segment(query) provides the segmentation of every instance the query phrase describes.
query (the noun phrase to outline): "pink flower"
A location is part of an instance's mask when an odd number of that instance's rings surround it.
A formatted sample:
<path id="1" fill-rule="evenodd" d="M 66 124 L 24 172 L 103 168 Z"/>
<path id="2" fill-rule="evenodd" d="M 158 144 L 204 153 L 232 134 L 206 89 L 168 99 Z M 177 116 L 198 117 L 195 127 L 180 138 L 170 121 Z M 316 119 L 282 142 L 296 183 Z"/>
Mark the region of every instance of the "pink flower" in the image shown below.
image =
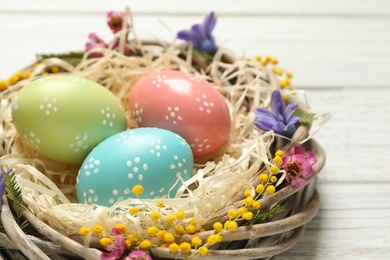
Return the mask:
<path id="1" fill-rule="evenodd" d="M 306 151 L 302 146 L 295 146 L 290 149 L 289 156 L 283 156 L 282 163 L 281 167 L 286 171 L 286 180 L 294 187 L 298 187 L 304 185 L 306 179 L 312 176 L 313 171 L 312 167 L 316 162 L 316 157 L 314 153 L 310 151 Z"/>
<path id="2" fill-rule="evenodd" d="M 144 251 L 140 250 L 135 250 L 131 252 L 124 260 L 153 260 L 153 258 L 148 254 Z"/>
<path id="3" fill-rule="evenodd" d="M 132 53 L 132 51 L 130 47 L 129 46 L 128 42 L 125 42 L 124 48 L 124 52 L 123 54 L 127 56 L 130 56 Z M 112 48 L 118 51 L 119 51 L 120 39 L 121 38 L 116 38 L 113 43 Z"/>
<path id="4" fill-rule="evenodd" d="M 103 48 L 107 48 L 108 46 L 105 42 L 94 33 L 92 33 L 88 35 L 89 40 L 85 46 L 86 51 L 89 51 L 95 48 L 99 48 L 97 47 Z M 102 57 L 103 55 L 101 53 L 97 52 L 93 52 L 88 56 L 93 58 Z"/>
<path id="5" fill-rule="evenodd" d="M 115 237 L 115 238 L 114 242 L 109 245 L 104 247 L 107 251 L 112 252 L 110 253 L 104 253 L 101 255 L 101 259 L 104 260 L 110 260 L 121 259 L 122 255 L 124 255 L 127 248 L 126 242 L 121 232 L 118 228 L 112 228 L 112 233 Z"/>
<path id="6" fill-rule="evenodd" d="M 120 31 L 121 30 L 129 27 L 128 23 L 126 28 L 123 26 L 123 22 L 125 18 L 125 14 L 122 12 L 109 11 L 107 15 L 107 23 L 110 28 L 114 34 Z"/>

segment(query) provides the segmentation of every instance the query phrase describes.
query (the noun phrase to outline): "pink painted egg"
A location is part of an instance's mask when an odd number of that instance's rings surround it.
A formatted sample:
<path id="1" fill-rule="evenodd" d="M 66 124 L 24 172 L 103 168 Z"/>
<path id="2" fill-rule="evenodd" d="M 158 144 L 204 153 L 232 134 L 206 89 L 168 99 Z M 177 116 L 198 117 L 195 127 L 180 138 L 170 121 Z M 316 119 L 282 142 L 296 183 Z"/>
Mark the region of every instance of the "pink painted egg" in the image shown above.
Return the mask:
<path id="1" fill-rule="evenodd" d="M 166 129 L 175 132 L 184 138 L 191 147 L 194 157 L 201 157 L 211 155 L 223 146 L 228 140 L 231 122 L 229 110 L 223 97 L 210 83 L 192 74 L 179 71 L 161 71 L 149 75 L 138 81 L 131 91 L 129 101 L 129 108 L 139 127 L 157 127 Z"/>

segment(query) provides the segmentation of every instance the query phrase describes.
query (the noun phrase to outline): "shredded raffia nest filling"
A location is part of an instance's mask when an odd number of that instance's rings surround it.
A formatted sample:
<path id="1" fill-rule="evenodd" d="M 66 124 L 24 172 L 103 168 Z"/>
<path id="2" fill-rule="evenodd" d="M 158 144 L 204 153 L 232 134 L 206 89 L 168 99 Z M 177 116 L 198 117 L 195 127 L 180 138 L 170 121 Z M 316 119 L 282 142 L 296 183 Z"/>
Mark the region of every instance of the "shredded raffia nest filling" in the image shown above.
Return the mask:
<path id="1" fill-rule="evenodd" d="M 212 83 L 225 98 L 231 113 L 232 123 L 228 144 L 221 149 L 218 154 L 204 162 L 198 162 L 195 166 L 193 177 L 183 185 L 175 198 L 164 199 L 165 207 L 159 210 L 162 216 L 176 213 L 180 210 L 185 212 L 185 222 L 189 222 L 193 216 L 200 227 L 225 214 L 231 209 L 242 205 L 242 191 L 249 188 L 254 189 L 256 183 L 256 176 L 270 166 L 271 148 L 275 138 L 272 132 L 263 132 L 254 125 L 255 117 L 253 110 L 258 107 L 269 107 L 270 97 L 277 84 L 273 74 L 266 70 L 261 64 L 247 61 L 243 58 L 237 58 L 232 53 L 220 48 L 209 65 L 201 69 L 195 68 L 190 49 L 187 53 L 187 57 L 181 58 L 183 47 L 162 43 L 153 45 L 143 44 L 136 40 L 136 45 L 143 55 L 127 57 L 114 50 L 106 49 L 102 50 L 103 58 L 87 59 L 88 53 L 86 53 L 82 62 L 75 66 L 62 60 L 54 58 L 46 60 L 37 67 L 30 78 L 20 82 L 1 93 L 0 121 L 1 154 L 0 166 L 14 169 L 17 174 L 17 181 L 23 191 L 23 201 L 27 208 L 38 218 L 57 230 L 69 235 L 76 234 L 81 226 L 92 227 L 95 223 L 100 225 L 107 231 L 121 223 L 126 224 L 127 228 L 141 237 L 145 235 L 148 226 L 152 225 L 152 219 L 132 216 L 128 210 L 131 204 L 147 204 L 149 208 L 140 212 L 139 216 L 146 216 L 157 207 L 154 200 L 145 200 L 141 202 L 134 199 L 126 200 L 109 207 L 78 204 L 75 195 L 75 181 L 79 167 L 53 161 L 35 152 L 22 141 L 13 125 L 11 115 L 11 105 L 21 88 L 28 83 L 40 77 L 46 66 L 57 66 L 73 75 L 88 78 L 105 86 L 117 96 L 126 110 L 129 129 L 136 126 L 128 110 L 128 97 L 132 87 L 142 77 L 156 71 L 167 70 L 178 70 L 193 73 Z"/>

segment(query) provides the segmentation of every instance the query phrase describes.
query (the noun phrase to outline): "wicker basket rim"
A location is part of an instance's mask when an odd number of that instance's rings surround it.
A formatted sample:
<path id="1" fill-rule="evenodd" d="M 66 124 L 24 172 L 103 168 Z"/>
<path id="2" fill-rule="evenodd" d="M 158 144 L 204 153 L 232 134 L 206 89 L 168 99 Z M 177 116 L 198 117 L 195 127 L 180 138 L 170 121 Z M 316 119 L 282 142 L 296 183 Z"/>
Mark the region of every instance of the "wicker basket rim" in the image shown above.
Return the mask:
<path id="1" fill-rule="evenodd" d="M 319 197 L 317 192 L 314 193 L 306 207 L 301 211 L 289 217 L 275 221 L 247 226 L 241 226 L 236 231 L 225 233 L 223 237 L 223 241 L 232 241 L 264 237 L 287 232 L 293 232 L 292 237 L 276 245 L 259 248 L 235 250 L 210 250 L 209 257 L 222 257 L 226 259 L 229 257 L 245 257 L 245 259 L 262 256 L 270 256 L 284 252 L 294 245 L 299 239 L 303 232 L 305 224 L 315 217 L 319 209 Z M 70 238 L 52 228 L 38 219 L 35 215 L 28 211 L 24 211 L 23 215 L 40 234 L 59 244 L 65 249 L 87 259 L 95 259 L 102 254 L 100 250 L 93 248 L 87 248 L 76 241 L 81 241 L 81 237 Z M 3 204 L 1 217 L 5 224 L 5 228 L 10 238 L 24 254 L 32 259 L 49 259 L 41 249 L 30 241 L 13 219 L 7 200 L 3 196 Z M 290 196 L 294 193 L 301 191 L 307 186 L 311 184 L 315 184 L 315 180 L 325 163 L 325 153 L 321 146 L 315 141 L 311 139 L 310 143 L 313 147 L 318 157 L 317 163 L 313 169 L 313 176 L 308 181 L 305 186 L 296 188 L 287 187 L 281 192 L 286 193 L 281 197 Z M 171 254 L 168 249 L 161 248 L 151 249 L 155 255 L 162 257 L 169 257 Z M 203 231 L 196 235 L 205 241 L 213 231 Z M 179 242 L 190 241 L 193 236 L 185 235 L 181 237 Z M 184 259 L 186 255 L 177 254 L 176 259 Z M 8 232 L 13 229 L 17 232 Z M 281 196 L 277 196 L 280 201 Z"/>

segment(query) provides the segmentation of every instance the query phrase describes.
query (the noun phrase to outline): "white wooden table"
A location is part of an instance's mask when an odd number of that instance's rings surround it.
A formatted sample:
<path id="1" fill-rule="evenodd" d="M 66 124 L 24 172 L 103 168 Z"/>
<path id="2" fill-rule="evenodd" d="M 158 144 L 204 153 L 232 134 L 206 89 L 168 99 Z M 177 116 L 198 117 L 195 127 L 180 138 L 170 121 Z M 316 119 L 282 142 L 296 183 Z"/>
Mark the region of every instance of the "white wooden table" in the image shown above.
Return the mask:
<path id="1" fill-rule="evenodd" d="M 387 164 L 390 160 L 390 87 L 390 0 L 323 0 L 315 1 L 293 0 L 278 0 L 270 1 L 260 0 L 232 1 L 228 0 L 168 1 L 151 0 L 133 1 L 63 0 L 59 1 L 39 0 L 0 0 L 0 79 L 6 78 L 33 61 L 36 53 L 52 53 L 83 49 L 89 33 L 95 32 L 104 38 L 109 39 L 110 32 L 105 23 L 105 12 L 112 10 L 123 10 L 127 4 L 133 10 L 136 28 L 140 37 L 156 37 L 172 41 L 177 30 L 189 28 L 193 23 L 200 22 L 209 11 L 214 10 L 218 16 L 218 22 L 214 33 L 218 43 L 249 57 L 259 55 L 271 55 L 278 58 L 282 67 L 294 73 L 293 85 L 299 89 L 305 89 L 313 110 L 320 113 L 331 112 L 334 118 L 316 135 L 316 139 L 325 147 L 328 159 L 324 169 L 319 176 L 318 187 L 321 197 L 321 209 L 316 218 L 309 224 L 303 237 L 295 247 L 281 255 L 278 259 L 390 259 L 390 174 Z"/>

